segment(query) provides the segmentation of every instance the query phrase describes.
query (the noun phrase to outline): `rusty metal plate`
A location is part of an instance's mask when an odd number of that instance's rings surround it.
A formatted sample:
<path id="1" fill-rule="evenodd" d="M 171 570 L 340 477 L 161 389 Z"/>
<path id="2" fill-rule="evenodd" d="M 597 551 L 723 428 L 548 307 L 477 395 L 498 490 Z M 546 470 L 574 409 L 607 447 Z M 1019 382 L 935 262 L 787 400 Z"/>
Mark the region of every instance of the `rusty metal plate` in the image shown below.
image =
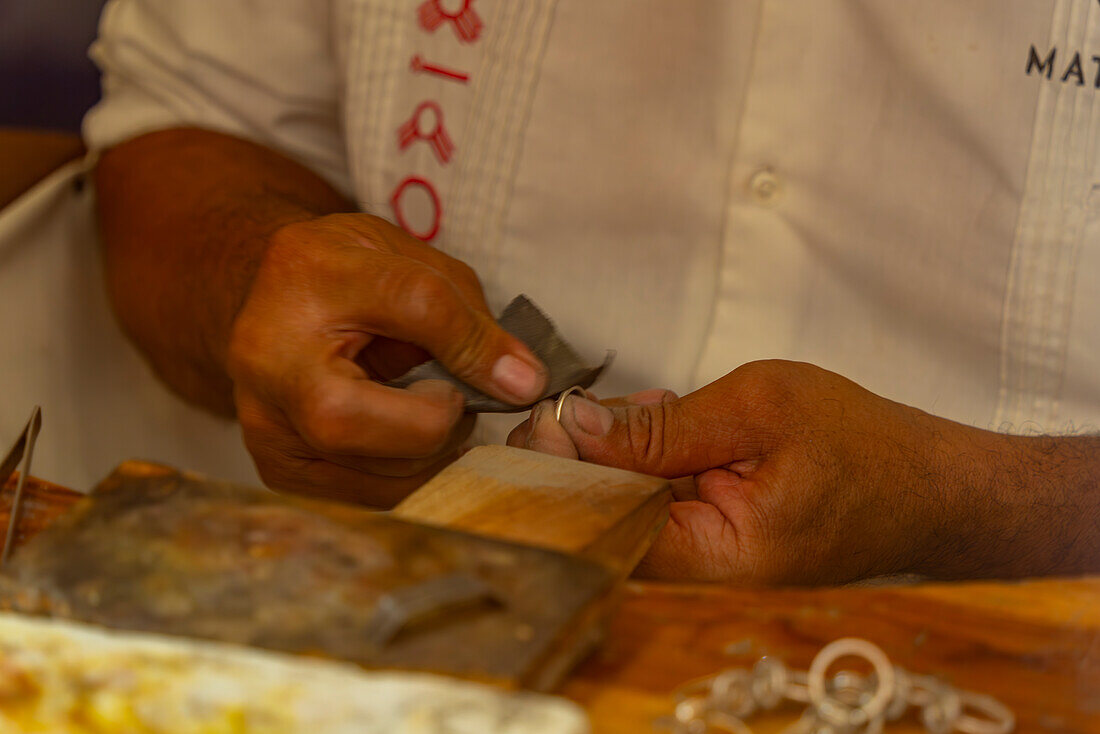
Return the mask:
<path id="1" fill-rule="evenodd" d="M 196 637 L 347 660 L 366 666 L 424 670 L 539 689 L 550 687 L 593 642 L 614 586 L 614 576 L 598 564 L 558 553 L 405 522 L 349 506 L 288 498 L 262 490 L 172 472 L 159 476 L 131 476 L 118 472 L 17 553 L 0 578 L 0 606 L 17 611 L 74 619 L 110 627 Z"/>

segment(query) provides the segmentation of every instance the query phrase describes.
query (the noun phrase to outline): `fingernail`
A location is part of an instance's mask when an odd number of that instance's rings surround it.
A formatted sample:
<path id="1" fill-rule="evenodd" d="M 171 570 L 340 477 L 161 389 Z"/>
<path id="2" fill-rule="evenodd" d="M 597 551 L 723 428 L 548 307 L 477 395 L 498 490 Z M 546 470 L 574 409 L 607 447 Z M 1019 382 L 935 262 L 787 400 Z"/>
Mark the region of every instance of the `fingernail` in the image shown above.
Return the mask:
<path id="1" fill-rule="evenodd" d="M 502 389 L 518 399 L 524 401 L 532 401 L 538 397 L 538 391 L 540 384 L 540 375 L 532 366 L 512 355 L 506 354 L 498 359 L 492 369 L 491 378 Z"/>
<path id="2" fill-rule="evenodd" d="M 595 436 L 602 436 L 608 433 L 613 423 L 614 417 L 612 413 L 608 408 L 583 398 L 570 396 L 566 400 L 571 409 L 574 424 L 587 434 Z"/>

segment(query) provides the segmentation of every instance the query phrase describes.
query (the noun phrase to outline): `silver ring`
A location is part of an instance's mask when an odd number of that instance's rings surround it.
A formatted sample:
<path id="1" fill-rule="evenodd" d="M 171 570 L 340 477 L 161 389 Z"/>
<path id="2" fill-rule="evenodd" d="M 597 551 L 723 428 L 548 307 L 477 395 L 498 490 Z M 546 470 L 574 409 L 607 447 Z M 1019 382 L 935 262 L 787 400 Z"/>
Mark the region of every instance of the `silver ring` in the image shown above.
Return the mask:
<path id="1" fill-rule="evenodd" d="M 579 386 L 573 386 L 561 393 L 557 399 L 555 405 L 555 419 L 560 425 L 560 418 L 565 399 L 571 394 L 576 393 L 580 394 L 582 397 L 586 397 L 586 392 L 584 388 Z"/>
<path id="2" fill-rule="evenodd" d="M 961 709 L 960 714 L 953 724 L 956 730 L 970 734 L 1006 734 L 1014 729 L 1015 719 L 1012 711 L 1003 704 L 990 696 L 968 692 L 962 692 L 960 696 Z M 966 711 L 972 711 L 980 715 L 972 715 Z"/>
<path id="3" fill-rule="evenodd" d="M 820 716 L 835 726 L 853 728 L 872 723 L 882 715 L 895 691 L 894 669 L 886 655 L 880 648 L 861 638 L 841 638 L 825 646 L 812 661 L 808 675 L 809 694 L 813 707 Z M 860 657 L 871 663 L 877 676 L 877 685 L 869 699 L 854 708 L 835 699 L 826 692 L 825 675 L 829 666 L 838 659 L 847 656 Z"/>

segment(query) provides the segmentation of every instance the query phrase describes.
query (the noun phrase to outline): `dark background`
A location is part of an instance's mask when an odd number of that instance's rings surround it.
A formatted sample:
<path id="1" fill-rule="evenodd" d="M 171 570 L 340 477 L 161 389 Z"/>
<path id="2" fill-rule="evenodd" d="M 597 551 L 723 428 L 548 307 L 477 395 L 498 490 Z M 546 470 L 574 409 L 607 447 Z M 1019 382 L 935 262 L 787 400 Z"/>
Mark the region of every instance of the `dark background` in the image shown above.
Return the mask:
<path id="1" fill-rule="evenodd" d="M 87 50 L 93 39 L 104 0 L 0 0 L 0 126 L 34 128 L 78 133 L 81 117 L 99 98 L 98 72 L 87 56 Z"/>

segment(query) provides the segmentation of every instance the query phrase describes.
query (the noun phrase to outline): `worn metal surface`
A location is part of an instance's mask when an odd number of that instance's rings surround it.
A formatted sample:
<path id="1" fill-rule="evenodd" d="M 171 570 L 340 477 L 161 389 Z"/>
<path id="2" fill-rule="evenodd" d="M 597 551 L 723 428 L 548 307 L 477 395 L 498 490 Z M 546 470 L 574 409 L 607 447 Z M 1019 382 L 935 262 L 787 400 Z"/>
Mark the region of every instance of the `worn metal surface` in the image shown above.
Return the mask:
<path id="1" fill-rule="evenodd" d="M 586 388 L 592 385 L 610 364 L 614 355 L 610 351 L 603 364 L 595 367 L 588 366 L 566 341 L 560 336 L 552 322 L 525 295 L 520 295 L 507 306 L 498 321 L 501 327 L 524 342 L 546 366 L 549 372 L 547 387 L 538 400 L 523 406 L 509 405 L 487 395 L 466 384 L 451 374 L 437 361 L 426 362 L 387 384 L 396 387 L 406 387 L 414 382 L 430 379 L 449 381 L 465 395 L 467 412 L 518 412 L 526 410 L 541 400 L 555 395 L 574 386 Z"/>
<path id="2" fill-rule="evenodd" d="M 157 476 L 131 476 L 118 472 L 17 552 L 0 580 L 0 604 L 6 609 L 75 619 L 116 628 L 162 632 L 344 659 L 365 665 L 436 671 L 506 684 L 543 688 L 553 685 L 592 641 L 614 585 L 614 575 L 595 563 L 562 554 L 404 522 L 348 506 L 286 498 L 269 492 L 167 471 Z M 432 610 L 433 589 L 445 590 Z"/>

